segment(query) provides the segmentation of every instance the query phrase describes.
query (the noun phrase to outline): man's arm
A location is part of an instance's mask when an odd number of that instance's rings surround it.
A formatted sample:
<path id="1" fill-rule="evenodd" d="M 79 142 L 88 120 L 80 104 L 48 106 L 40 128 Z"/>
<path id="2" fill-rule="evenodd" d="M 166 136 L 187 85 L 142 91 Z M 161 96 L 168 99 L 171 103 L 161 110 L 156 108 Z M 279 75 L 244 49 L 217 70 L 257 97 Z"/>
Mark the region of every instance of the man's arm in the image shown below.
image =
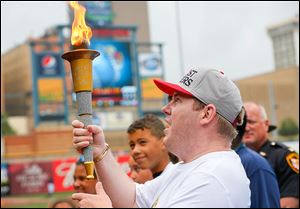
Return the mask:
<path id="1" fill-rule="evenodd" d="M 114 158 L 110 150 L 105 157 L 101 161 L 96 163 L 95 166 L 98 176 L 103 185 L 105 191 L 110 198 L 112 202 L 114 207 L 122 208 L 126 207 L 127 208 L 132 208 L 135 204 L 135 185 L 133 181 L 122 171 L 119 165 Z"/>
<path id="2" fill-rule="evenodd" d="M 102 160 L 95 163 L 95 168 L 99 179 L 102 183 L 105 191 L 110 198 L 112 202 L 113 207 L 129 208 L 135 206 L 135 183 L 123 172 L 110 151 L 108 151 Z M 105 148 L 105 139 L 104 134 L 102 130 L 99 126 L 91 125 L 87 126 L 87 130 L 83 128 L 84 124 L 77 120 L 72 122 L 73 130 L 73 146 L 82 154 L 82 148 L 87 146 L 91 143 L 93 143 L 93 153 L 94 157 L 100 155 Z"/>

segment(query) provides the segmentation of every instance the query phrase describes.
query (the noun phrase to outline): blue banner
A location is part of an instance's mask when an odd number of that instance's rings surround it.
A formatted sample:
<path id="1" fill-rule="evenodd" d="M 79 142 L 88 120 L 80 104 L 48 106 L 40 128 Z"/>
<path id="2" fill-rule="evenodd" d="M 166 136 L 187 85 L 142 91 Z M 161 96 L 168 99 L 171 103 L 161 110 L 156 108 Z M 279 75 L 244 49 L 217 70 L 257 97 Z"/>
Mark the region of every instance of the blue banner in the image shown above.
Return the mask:
<path id="1" fill-rule="evenodd" d="M 132 74 L 132 70 L 130 54 L 130 44 L 127 42 L 122 42 L 107 40 L 92 39 L 91 42 L 90 48 L 96 50 L 100 52 L 100 57 L 95 59 L 93 62 L 93 89 L 100 88 L 107 88 L 129 86 L 133 84 Z"/>
<path id="2" fill-rule="evenodd" d="M 113 17 L 112 6 L 112 2 L 110 1 L 80 1 L 79 3 L 86 8 L 85 20 L 87 25 L 93 28 L 95 28 L 112 24 Z"/>
<path id="3" fill-rule="evenodd" d="M 133 77 L 131 60 L 130 51 L 130 43 L 110 40 L 106 40 L 92 39 L 91 42 L 90 48 L 96 50 L 100 52 L 100 57 L 96 58 L 93 62 L 93 93 L 92 91 L 93 106 L 103 107 L 114 106 L 137 106 L 136 88 L 133 84 Z"/>

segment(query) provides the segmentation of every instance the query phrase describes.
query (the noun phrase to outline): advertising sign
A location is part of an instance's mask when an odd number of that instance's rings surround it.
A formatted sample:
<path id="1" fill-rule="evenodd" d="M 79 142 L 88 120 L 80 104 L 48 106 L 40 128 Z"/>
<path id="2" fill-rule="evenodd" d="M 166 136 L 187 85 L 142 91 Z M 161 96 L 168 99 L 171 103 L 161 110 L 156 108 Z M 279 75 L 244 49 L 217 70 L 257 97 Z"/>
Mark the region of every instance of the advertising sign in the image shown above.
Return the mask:
<path id="1" fill-rule="evenodd" d="M 73 176 L 75 168 L 76 159 L 74 158 L 69 158 L 71 159 L 63 160 L 57 160 L 53 161 L 53 167 L 52 165 L 53 171 L 53 176 L 55 187 L 55 191 L 58 192 L 68 191 L 72 191 L 74 190 L 73 185 Z"/>
<path id="2" fill-rule="evenodd" d="M 163 92 L 158 89 L 155 85 L 153 81 L 153 79 L 159 79 L 161 78 L 149 77 L 147 78 L 142 78 L 141 81 L 141 86 L 142 96 L 143 100 L 161 100 L 165 97 L 164 96 Z"/>
<path id="3" fill-rule="evenodd" d="M 133 84 L 131 59 L 130 52 L 130 45 L 128 42 L 124 42 L 108 40 L 104 40 L 92 39 L 91 42 L 90 48 L 96 50 L 100 52 L 100 57 L 94 60 L 93 65 L 93 87 L 94 89 L 92 93 L 93 103 L 94 106 L 102 107 L 105 106 L 117 106 L 115 105 L 129 106 L 136 105 L 136 88 Z M 129 101 L 128 96 L 131 96 Z"/>
<path id="4" fill-rule="evenodd" d="M 133 113 L 128 111 L 122 111 L 118 112 L 100 112 L 94 113 L 93 118 L 93 124 L 99 125 L 105 130 L 123 130 L 127 129 L 129 124 L 131 124 L 134 120 Z"/>
<path id="5" fill-rule="evenodd" d="M 117 161 L 120 165 L 122 170 L 128 175 L 130 176 L 130 168 L 128 163 L 130 156 L 127 154 L 123 154 L 125 155 L 121 155 L 117 156 Z"/>
<path id="6" fill-rule="evenodd" d="M 85 20 L 87 25 L 93 28 L 95 28 L 107 25 L 111 25 L 112 23 L 113 17 L 112 6 L 112 2 L 110 1 L 79 1 L 80 4 L 86 8 Z"/>
<path id="7" fill-rule="evenodd" d="M 14 194 L 19 194 L 42 193 L 47 193 L 47 184 L 49 180 L 52 176 L 52 163 L 50 162 L 33 162 L 31 163 L 26 163 L 10 164 L 9 168 L 9 172 L 11 179 L 11 194 L 16 195 Z"/>
<path id="8" fill-rule="evenodd" d="M 162 75 L 161 59 L 159 54 L 151 53 L 140 53 L 139 56 L 139 65 L 140 75 L 141 77 L 145 77 L 152 76 L 161 77 Z"/>
<path id="9" fill-rule="evenodd" d="M 61 59 L 59 55 L 59 54 L 51 52 L 45 52 L 47 53 L 42 53 L 37 55 L 37 59 L 39 76 L 59 76 L 61 73 Z"/>
<path id="10" fill-rule="evenodd" d="M 8 175 L 8 165 L 5 163 L 1 163 L 1 197 L 3 196 L 7 196 L 10 192 L 9 178 Z"/>
<path id="11" fill-rule="evenodd" d="M 57 117 L 64 117 L 64 95 L 63 82 L 62 78 L 41 78 L 39 79 L 38 80 L 38 98 L 39 110 L 39 114 L 41 118 L 49 118 L 54 116 Z"/>
<path id="12" fill-rule="evenodd" d="M 94 60 L 93 65 L 93 88 L 105 88 L 120 87 L 125 86 L 132 85 L 133 81 L 132 78 L 132 74 L 130 54 L 130 46 L 128 42 L 121 42 L 117 41 L 105 40 L 92 39 L 91 42 L 90 48 L 100 52 L 100 57 Z"/>
<path id="13" fill-rule="evenodd" d="M 32 77 L 34 86 L 33 88 L 34 102 L 33 107 L 34 117 L 35 121 L 34 122 L 36 127 L 40 122 L 47 121 L 63 121 L 67 122 L 68 118 L 67 99 L 65 96 L 65 75 L 63 65 L 63 61 L 60 54 L 56 52 L 50 51 L 45 51 L 38 53 L 32 52 L 33 61 L 32 64 L 33 70 Z"/>

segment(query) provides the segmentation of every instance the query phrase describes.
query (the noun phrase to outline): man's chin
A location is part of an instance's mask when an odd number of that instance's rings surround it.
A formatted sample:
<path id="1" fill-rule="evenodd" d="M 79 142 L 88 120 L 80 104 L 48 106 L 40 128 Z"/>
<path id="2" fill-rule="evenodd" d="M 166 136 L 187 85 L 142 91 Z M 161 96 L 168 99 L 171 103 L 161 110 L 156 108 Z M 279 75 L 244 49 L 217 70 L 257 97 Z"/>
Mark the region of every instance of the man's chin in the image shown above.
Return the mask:
<path id="1" fill-rule="evenodd" d="M 249 146 L 252 146 L 256 144 L 255 140 L 251 138 L 248 138 L 250 139 L 243 140 L 243 144 L 244 143 Z"/>
<path id="2" fill-rule="evenodd" d="M 244 137 L 242 141 L 247 144 L 247 143 L 251 144 L 254 143 L 255 140 L 251 137 Z"/>

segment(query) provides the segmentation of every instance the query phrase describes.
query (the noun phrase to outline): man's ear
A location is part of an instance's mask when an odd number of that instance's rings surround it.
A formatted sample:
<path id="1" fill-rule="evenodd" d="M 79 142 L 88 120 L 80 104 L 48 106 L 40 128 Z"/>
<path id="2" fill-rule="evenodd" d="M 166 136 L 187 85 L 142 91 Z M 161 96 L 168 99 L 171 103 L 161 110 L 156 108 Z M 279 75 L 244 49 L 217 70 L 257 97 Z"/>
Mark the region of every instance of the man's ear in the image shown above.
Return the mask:
<path id="1" fill-rule="evenodd" d="M 264 121 L 265 126 L 265 130 L 267 133 L 269 128 L 270 122 L 270 121 L 268 119 Z"/>
<path id="2" fill-rule="evenodd" d="M 200 123 L 203 125 L 210 123 L 214 118 L 215 117 L 217 113 L 216 112 L 216 108 L 213 104 L 209 104 L 207 105 L 201 110 L 199 111 L 201 111 L 200 116 Z"/>

